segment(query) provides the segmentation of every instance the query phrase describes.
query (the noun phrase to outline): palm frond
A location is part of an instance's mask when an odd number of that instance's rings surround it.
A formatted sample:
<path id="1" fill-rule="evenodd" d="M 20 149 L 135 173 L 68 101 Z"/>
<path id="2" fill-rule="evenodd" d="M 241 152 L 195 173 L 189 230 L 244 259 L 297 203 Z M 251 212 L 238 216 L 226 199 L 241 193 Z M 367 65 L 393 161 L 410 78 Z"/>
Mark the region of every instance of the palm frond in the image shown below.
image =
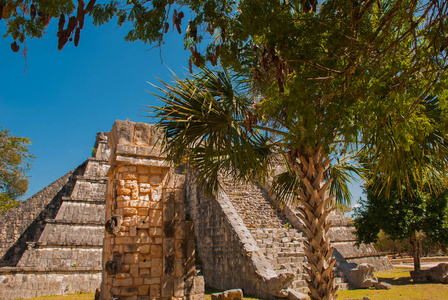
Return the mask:
<path id="1" fill-rule="evenodd" d="M 188 163 L 190 168 L 198 174 L 199 178 L 205 185 L 208 192 L 216 192 L 219 186 L 218 174 L 231 175 L 235 180 L 248 181 L 257 179 L 264 180 L 267 176 L 272 144 L 267 134 L 256 129 L 251 135 L 242 126 L 251 103 L 250 99 L 245 96 L 245 89 L 235 85 L 238 76 L 230 73 L 225 70 L 215 72 L 204 68 L 200 73 L 195 74 L 184 80 L 175 77 L 175 85 L 170 85 L 164 82 L 159 89 L 161 95 L 156 95 L 165 105 L 161 107 L 148 106 L 156 119 L 159 119 L 158 125 L 165 130 L 166 134 L 163 147 L 168 159 L 176 163 Z"/>
<path id="2" fill-rule="evenodd" d="M 330 186 L 330 194 L 335 195 L 334 205 L 341 205 L 345 206 L 350 205 L 351 201 L 352 195 L 349 189 L 349 184 L 351 184 L 358 180 L 358 178 L 363 179 L 365 178 L 366 169 L 362 165 L 357 162 L 357 152 L 346 152 L 342 157 L 337 159 L 337 162 L 331 166 L 329 170 L 330 176 L 333 180 Z"/>

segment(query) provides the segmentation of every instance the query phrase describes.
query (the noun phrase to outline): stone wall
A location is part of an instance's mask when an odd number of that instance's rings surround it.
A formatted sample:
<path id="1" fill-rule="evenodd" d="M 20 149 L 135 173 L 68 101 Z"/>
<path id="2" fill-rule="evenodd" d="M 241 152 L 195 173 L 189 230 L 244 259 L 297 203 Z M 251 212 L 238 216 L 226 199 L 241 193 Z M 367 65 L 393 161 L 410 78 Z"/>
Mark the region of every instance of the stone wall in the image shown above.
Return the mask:
<path id="1" fill-rule="evenodd" d="M 43 269 L 42 271 L 21 269 L 23 270 L 14 269 L 9 272 L 5 269 L 0 275 L 1 288 L 0 289 L 0 299 L 13 299 L 30 298 L 42 295 L 57 295 L 63 293 L 80 293 L 78 292 L 90 293 L 96 289 L 101 276 L 100 273 L 93 274 L 89 271 L 78 270 L 75 272 L 53 272 Z"/>
<path id="2" fill-rule="evenodd" d="M 223 290 L 237 288 L 243 289 L 245 295 L 250 295 L 266 299 L 273 299 L 277 297 L 288 297 L 288 292 L 284 290 L 291 282 L 291 276 L 278 276 L 271 265 L 265 257 L 226 194 L 221 191 L 215 199 L 203 195 L 199 190 L 194 176 L 187 174 L 186 197 L 188 204 L 188 212 L 195 223 L 195 230 L 197 238 L 197 245 L 198 253 L 202 262 L 202 270 L 206 285 L 212 287 Z"/>
<path id="3" fill-rule="evenodd" d="M 22 202 L 17 206 L 1 215 L 0 216 L 0 266 L 15 266 L 23 253 L 27 249 L 26 242 L 36 242 L 39 238 L 45 225 L 45 219 L 54 218 L 62 202 L 62 197 L 73 188 L 73 176 L 83 171 L 84 163 L 82 165 L 57 180 L 25 201 Z"/>
<path id="4" fill-rule="evenodd" d="M 193 223 L 185 220 L 184 188 L 184 176 L 175 173 L 160 153 L 160 144 L 157 140 L 157 132 L 154 127 L 146 124 L 116 121 L 110 134 L 109 145 L 112 151 L 110 160 L 111 166 L 108 176 L 106 203 L 106 233 L 104 241 L 101 299 L 109 299 L 119 297 L 123 300 L 170 299 L 204 299 L 204 286 L 202 277 L 196 276 L 195 261 L 195 249 Z"/>

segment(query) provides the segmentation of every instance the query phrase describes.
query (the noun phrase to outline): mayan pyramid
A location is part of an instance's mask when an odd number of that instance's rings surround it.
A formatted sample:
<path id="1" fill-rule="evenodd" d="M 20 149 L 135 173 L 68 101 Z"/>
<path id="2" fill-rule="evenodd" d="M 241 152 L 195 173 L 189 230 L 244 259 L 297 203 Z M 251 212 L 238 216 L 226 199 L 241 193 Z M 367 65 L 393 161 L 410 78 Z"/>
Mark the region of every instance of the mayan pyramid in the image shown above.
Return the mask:
<path id="1" fill-rule="evenodd" d="M 109 153 L 106 135 L 99 133 L 96 140 L 94 155 L 78 167 L 57 180 L 16 207 L 0 216 L 0 299 L 27 298 L 42 295 L 49 295 L 66 293 L 91 292 L 100 286 L 101 280 L 101 256 L 104 233 L 104 219 L 107 161 Z"/>
<path id="2" fill-rule="evenodd" d="M 83 292 L 94 292 L 101 284 L 103 237 L 104 239 L 106 185 L 110 152 L 107 142 L 107 134 L 98 133 L 92 157 L 76 168 L 0 217 L 0 299 L 28 298 L 36 296 Z M 198 262 L 207 285 L 221 289 L 241 287 L 249 294 L 272 298 L 269 283 L 285 272 L 295 274 L 288 288 L 306 293 L 305 275 L 303 269 L 306 259 L 303 250 L 304 235 L 293 207 L 287 207 L 281 211 L 274 209 L 264 187 L 256 185 L 244 185 L 221 179 L 224 188 L 214 200 L 208 199 L 199 192 L 195 179 L 191 174 L 184 174 L 187 178 L 184 194 L 187 205 L 186 215 L 194 222 L 197 244 Z M 353 226 L 349 224 L 342 214 L 336 211 L 330 216 L 333 226 L 330 233 L 339 265 L 344 266 L 366 262 L 373 264 L 378 271 L 393 268 L 385 255 L 376 252 L 372 245 L 363 245 L 359 248 L 354 245 Z M 339 277 L 338 282 L 342 288 L 346 285 L 342 271 L 337 270 Z"/>

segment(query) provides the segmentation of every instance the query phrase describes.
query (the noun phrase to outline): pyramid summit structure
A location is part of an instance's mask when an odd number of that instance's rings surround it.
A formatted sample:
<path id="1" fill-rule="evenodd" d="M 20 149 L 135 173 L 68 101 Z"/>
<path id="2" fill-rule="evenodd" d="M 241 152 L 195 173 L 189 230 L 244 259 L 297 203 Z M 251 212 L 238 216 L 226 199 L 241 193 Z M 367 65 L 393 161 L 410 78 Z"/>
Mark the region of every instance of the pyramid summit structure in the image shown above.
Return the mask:
<path id="1" fill-rule="evenodd" d="M 225 178 L 221 178 L 223 190 L 213 199 L 201 194 L 193 174 L 175 169 L 163 163 L 163 159 L 145 139 L 154 143 L 156 132 L 150 125 L 117 120 L 111 133 L 97 133 L 93 155 L 79 166 L 0 217 L 0 299 L 30 298 L 35 296 L 85 292 L 93 292 L 103 284 L 103 295 L 119 297 L 123 300 L 168 299 L 172 296 L 183 299 L 201 299 L 203 292 L 189 285 L 192 281 L 198 283 L 197 271 L 201 272 L 206 285 L 219 289 L 243 288 L 245 294 L 264 298 L 287 297 L 285 290 L 292 289 L 299 292 L 307 292 L 305 268 L 307 261 L 303 248 L 304 235 L 294 207 L 287 207 L 280 211 L 275 209 L 266 192 L 267 186 L 236 184 Z M 355 246 L 354 228 L 340 212 L 335 211 L 329 217 L 333 225 L 330 234 L 338 262 L 337 281 L 343 289 L 347 284 L 343 270 L 365 262 L 373 265 L 379 271 L 393 268 L 386 256 L 376 252 L 372 245 Z M 152 182 L 151 172 L 156 172 L 155 179 L 164 174 L 167 186 Z M 105 223 L 111 224 L 111 220 L 124 225 L 109 232 L 105 232 Z M 145 242 L 156 244 L 139 245 L 144 230 L 148 231 Z M 188 258 L 196 252 L 197 272 Z M 116 181 L 124 183 L 113 193 L 113 186 Z M 138 172 L 133 175 L 126 171 L 120 176 L 121 168 Z M 152 227 L 137 222 L 148 219 Z M 160 214 L 160 221 L 150 218 Z M 196 240 L 196 247 L 191 247 L 191 240 Z M 129 202 L 125 186 L 129 185 Z M 136 208 L 125 208 L 134 202 Z M 161 250 L 160 259 L 153 256 Z M 151 253 L 146 249 L 161 249 Z M 171 181 L 176 178 L 175 190 Z M 112 271 L 106 267 L 117 265 Z M 194 236 L 185 233 L 183 227 Z M 116 244 L 119 239 L 125 244 Z M 106 194 L 109 200 L 106 208 Z M 135 194 L 138 200 L 132 200 Z"/>

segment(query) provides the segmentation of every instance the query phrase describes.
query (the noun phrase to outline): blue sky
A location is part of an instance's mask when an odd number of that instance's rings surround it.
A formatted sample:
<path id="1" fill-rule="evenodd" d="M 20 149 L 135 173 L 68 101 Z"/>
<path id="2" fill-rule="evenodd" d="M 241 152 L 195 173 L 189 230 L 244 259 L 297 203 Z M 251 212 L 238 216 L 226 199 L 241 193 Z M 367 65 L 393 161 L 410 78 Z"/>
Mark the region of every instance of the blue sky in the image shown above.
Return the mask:
<path id="1" fill-rule="evenodd" d="M 144 122 L 150 121 L 141 110 L 145 109 L 143 104 L 157 104 L 155 97 L 146 92 L 156 90 L 146 82 L 157 83 L 159 78 L 170 81 L 171 70 L 181 77 L 187 72 L 184 66 L 188 66 L 189 52 L 183 50 L 183 41 L 181 36 L 176 33 L 171 34 L 160 52 L 158 48 L 150 50 L 153 46 L 137 42 L 124 42 L 127 31 L 112 23 L 105 26 L 96 27 L 87 21 L 82 33 L 78 48 L 69 42 L 61 52 L 57 48 L 57 22 L 53 21 L 47 29 L 48 34 L 41 39 L 27 39 L 28 57 L 28 67 L 24 73 L 25 59 L 21 52 L 15 53 L 10 50 L 11 37 L 0 39 L 0 55 L 2 59 L 0 77 L 0 126 L 9 129 L 13 135 L 31 138 L 33 144 L 28 148 L 36 156 L 30 175 L 28 197 L 80 164 L 89 157 L 98 131 L 109 131 L 116 119 Z M 0 23 L 0 35 L 5 33 L 3 19 Z"/>
<path id="2" fill-rule="evenodd" d="M 123 41 L 127 31 L 112 23 L 97 28 L 87 21 L 82 31 L 78 48 L 69 42 L 61 52 L 57 48 L 56 27 L 58 23 L 53 20 L 47 30 L 48 34 L 41 39 L 30 39 L 26 42 L 28 50 L 27 61 L 28 68 L 24 71 L 26 61 L 21 52 L 15 53 L 10 50 L 11 37 L 0 39 L 0 55 L 2 59 L 0 77 L 0 126 L 8 129 L 16 136 L 28 137 L 33 141 L 30 150 L 36 157 L 30 172 L 30 182 L 27 198 L 76 167 L 90 156 L 97 132 L 110 130 L 116 119 L 144 122 L 150 122 L 143 111 L 145 104 L 160 105 L 154 97 L 145 91 L 156 91 L 148 82 L 158 84 L 158 78 L 171 82 L 171 70 L 182 78 L 187 72 L 189 52 L 184 50 L 182 37 L 176 33 L 169 34 L 161 50 L 137 41 L 132 43 Z M 353 187 L 354 200 L 359 199 L 360 187 Z M 5 33 L 3 19 L 0 23 L 0 35 Z"/>

